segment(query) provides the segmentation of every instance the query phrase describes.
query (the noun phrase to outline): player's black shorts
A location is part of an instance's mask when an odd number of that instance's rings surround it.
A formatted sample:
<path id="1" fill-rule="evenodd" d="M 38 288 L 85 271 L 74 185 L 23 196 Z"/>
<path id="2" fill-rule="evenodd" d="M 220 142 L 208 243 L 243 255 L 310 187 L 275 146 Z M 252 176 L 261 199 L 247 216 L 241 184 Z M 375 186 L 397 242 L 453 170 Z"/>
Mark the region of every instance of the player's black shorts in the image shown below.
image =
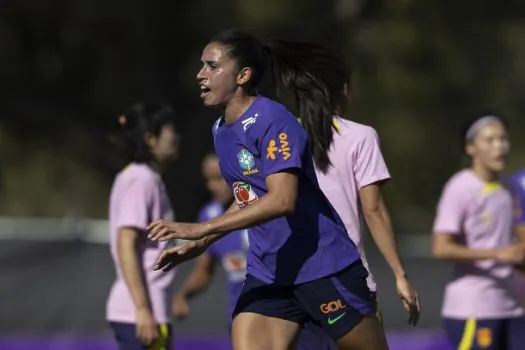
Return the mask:
<path id="1" fill-rule="evenodd" d="M 290 286 L 283 286 L 269 285 L 250 275 L 246 279 L 234 312 L 233 317 L 242 312 L 249 312 L 287 320 L 301 324 L 309 321 L 320 327 L 336 341 L 356 326 L 365 314 L 376 314 L 376 301 L 375 294 L 368 289 L 366 280 L 368 273 L 360 259 L 343 270 L 333 275 L 302 284 Z"/>

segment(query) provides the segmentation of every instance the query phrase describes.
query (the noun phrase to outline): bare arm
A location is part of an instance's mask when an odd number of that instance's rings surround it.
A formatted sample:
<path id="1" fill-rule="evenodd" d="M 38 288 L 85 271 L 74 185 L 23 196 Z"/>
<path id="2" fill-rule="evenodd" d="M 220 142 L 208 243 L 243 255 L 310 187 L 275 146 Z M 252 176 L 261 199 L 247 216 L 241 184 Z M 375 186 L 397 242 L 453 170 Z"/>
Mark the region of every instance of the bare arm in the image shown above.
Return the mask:
<path id="1" fill-rule="evenodd" d="M 174 247 L 164 250 L 158 258 L 154 270 L 164 269 L 162 271 L 167 271 L 180 264 L 203 254 L 210 255 L 206 253 L 207 248 L 214 242 L 225 236 L 229 232 L 209 234 L 196 241 L 186 241 Z M 240 208 L 236 202 L 233 202 L 223 215 L 228 215 L 236 213 L 240 211 Z M 204 268 L 204 263 L 209 264 L 214 264 L 214 262 L 208 261 L 202 261 L 201 268 Z M 207 266 L 210 276 L 205 278 L 211 278 L 212 266 Z M 183 299 L 184 295 L 179 293 L 177 299 Z M 150 235 L 154 236 L 150 231 Z M 189 250 L 191 253 L 187 254 Z"/>
<path id="2" fill-rule="evenodd" d="M 365 219 L 375 243 L 389 265 L 393 272 L 397 277 L 401 277 L 407 274 L 400 256 L 395 238 L 390 216 L 383 199 L 378 184 L 372 184 L 361 189 L 359 193 L 363 212 Z"/>
<path id="3" fill-rule="evenodd" d="M 234 201 L 225 212 L 224 214 L 228 214 L 233 213 L 240 210 L 240 208 L 238 204 Z"/>
<path id="4" fill-rule="evenodd" d="M 472 249 L 464 245 L 457 242 L 454 234 L 448 234 L 440 233 L 433 236 L 433 254 L 436 259 L 465 262 L 488 259 L 495 259 L 497 256 L 497 250 L 490 250 Z"/>
<path id="5" fill-rule="evenodd" d="M 213 277 L 215 270 L 215 262 L 212 256 L 208 253 L 204 253 L 196 259 L 196 264 L 189 276 L 185 280 L 181 289 L 177 294 L 181 297 L 186 298 L 191 298 L 205 291 L 209 285 Z"/>
<path id="6" fill-rule="evenodd" d="M 525 223 L 520 224 L 516 225 L 515 230 L 515 234 L 518 239 L 519 242 L 524 243 L 525 243 Z"/>
<path id="7" fill-rule="evenodd" d="M 391 219 L 381 194 L 379 184 L 371 184 L 360 189 L 360 199 L 363 213 L 371 234 L 377 246 L 392 270 L 396 279 L 396 288 L 398 293 L 402 300 L 403 305 L 409 313 L 409 324 L 416 325 L 418 321 L 421 308 L 417 292 L 412 286 L 408 279 L 404 265 L 400 257 L 392 226 Z"/>
<path id="8" fill-rule="evenodd" d="M 266 178 L 267 194 L 261 197 L 254 203 L 241 210 L 230 209 L 223 215 L 206 222 L 207 228 L 207 234 L 204 238 L 208 245 L 209 244 L 219 239 L 225 235 L 233 231 L 248 228 L 275 218 L 291 214 L 295 209 L 298 186 L 298 178 L 295 171 L 284 171 L 267 176 Z"/>
<path id="9" fill-rule="evenodd" d="M 150 305 L 148 297 L 146 284 L 144 278 L 137 249 L 137 243 L 140 233 L 137 229 L 131 228 L 121 228 L 118 233 L 118 257 L 125 282 L 129 290 L 134 303 L 137 310 L 144 309 L 150 310 Z"/>
<path id="10" fill-rule="evenodd" d="M 213 233 L 203 238 L 203 243 L 204 241 L 206 245 L 209 245 L 215 242 L 223 237 L 233 231 L 228 231 L 230 232 L 214 233 Z M 236 213 L 237 212 L 241 210 L 241 209 L 238 204 L 234 201 L 230 206 L 224 213 L 223 216 Z"/>

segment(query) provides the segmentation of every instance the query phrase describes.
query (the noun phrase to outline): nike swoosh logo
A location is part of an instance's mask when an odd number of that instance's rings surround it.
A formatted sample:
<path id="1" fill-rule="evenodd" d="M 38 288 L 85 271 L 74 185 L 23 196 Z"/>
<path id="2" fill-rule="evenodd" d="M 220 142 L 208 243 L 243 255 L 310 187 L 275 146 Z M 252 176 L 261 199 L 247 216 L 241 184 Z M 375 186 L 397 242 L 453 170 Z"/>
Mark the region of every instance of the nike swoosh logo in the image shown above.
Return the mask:
<path id="1" fill-rule="evenodd" d="M 343 313 L 337 317 L 333 319 L 332 318 L 328 318 L 328 324 L 331 325 L 332 325 L 338 321 L 345 316 L 346 312 L 344 313 Z"/>

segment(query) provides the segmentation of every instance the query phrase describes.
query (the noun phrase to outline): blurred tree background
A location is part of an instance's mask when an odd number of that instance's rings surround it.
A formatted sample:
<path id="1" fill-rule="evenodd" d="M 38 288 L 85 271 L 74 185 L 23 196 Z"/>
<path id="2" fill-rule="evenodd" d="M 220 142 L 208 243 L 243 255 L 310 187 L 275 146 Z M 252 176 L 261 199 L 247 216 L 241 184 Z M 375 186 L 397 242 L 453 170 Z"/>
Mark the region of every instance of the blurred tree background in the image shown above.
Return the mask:
<path id="1" fill-rule="evenodd" d="M 490 112 L 504 117 L 510 123 L 513 148 L 509 172 L 525 164 L 525 98 L 525 3 L 516 1 L 400 0 L 396 1 L 332 0 L 253 0 L 147 1 L 143 0 L 81 1 L 49 0 L 45 2 L 4 0 L 0 6 L 0 97 L 3 106 L 0 116 L 0 215 L 77 216 L 105 217 L 111 180 L 121 164 L 106 140 L 118 116 L 129 104 L 144 98 L 161 96 L 173 103 L 180 116 L 178 126 L 183 135 L 181 158 L 165 174 L 179 220 L 191 220 L 207 196 L 199 175 L 201 157 L 212 148 L 211 125 L 218 112 L 204 109 L 200 104 L 195 80 L 201 51 L 208 39 L 220 30 L 235 27 L 247 28 L 258 34 L 324 43 L 344 51 L 353 67 L 352 102 L 348 118 L 371 125 L 378 130 L 393 180 L 386 188 L 387 198 L 400 232 L 428 232 L 441 186 L 462 164 L 459 130 L 466 119 Z"/>

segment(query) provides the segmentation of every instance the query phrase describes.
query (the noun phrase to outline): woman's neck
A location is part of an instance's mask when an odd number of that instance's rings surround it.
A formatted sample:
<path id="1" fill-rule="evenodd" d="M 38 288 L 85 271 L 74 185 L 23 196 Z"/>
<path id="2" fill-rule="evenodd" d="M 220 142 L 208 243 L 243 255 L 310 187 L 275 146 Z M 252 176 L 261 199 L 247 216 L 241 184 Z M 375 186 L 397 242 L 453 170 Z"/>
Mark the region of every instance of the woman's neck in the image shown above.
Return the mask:
<path id="1" fill-rule="evenodd" d="M 149 167 L 159 174 L 164 170 L 165 166 L 163 163 L 155 160 L 151 160 L 151 161 L 147 163 Z"/>
<path id="2" fill-rule="evenodd" d="M 498 176 L 499 173 L 490 170 L 480 164 L 477 164 L 474 162 L 471 167 L 471 169 L 478 177 L 487 182 L 492 182 L 497 180 Z"/>
<path id="3" fill-rule="evenodd" d="M 226 123 L 230 124 L 235 122 L 242 116 L 255 100 L 258 97 L 255 95 L 237 94 L 237 92 L 228 103 L 226 106 L 224 115 Z"/>

